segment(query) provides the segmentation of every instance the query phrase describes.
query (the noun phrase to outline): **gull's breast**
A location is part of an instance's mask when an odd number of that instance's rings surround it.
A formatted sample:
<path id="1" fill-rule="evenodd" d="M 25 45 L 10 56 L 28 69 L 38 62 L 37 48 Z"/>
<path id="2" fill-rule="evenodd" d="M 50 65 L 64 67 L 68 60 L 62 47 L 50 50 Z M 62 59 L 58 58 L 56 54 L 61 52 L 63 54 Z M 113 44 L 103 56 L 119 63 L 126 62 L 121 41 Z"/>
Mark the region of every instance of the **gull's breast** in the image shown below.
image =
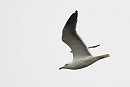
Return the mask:
<path id="1" fill-rule="evenodd" d="M 85 58 L 77 59 L 72 62 L 72 69 L 80 69 L 88 66 L 92 64 L 97 61 L 94 57 L 90 58 Z"/>

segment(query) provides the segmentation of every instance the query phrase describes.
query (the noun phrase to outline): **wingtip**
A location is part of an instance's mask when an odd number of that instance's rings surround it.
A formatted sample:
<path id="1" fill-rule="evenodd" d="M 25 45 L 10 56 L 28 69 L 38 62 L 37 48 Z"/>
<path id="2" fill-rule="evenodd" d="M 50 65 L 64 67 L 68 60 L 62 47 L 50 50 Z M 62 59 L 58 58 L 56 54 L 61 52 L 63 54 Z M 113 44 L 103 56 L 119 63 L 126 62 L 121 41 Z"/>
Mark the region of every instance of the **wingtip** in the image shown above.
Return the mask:
<path id="1" fill-rule="evenodd" d="M 78 12 L 79 11 L 75 10 L 75 13 L 78 14 Z"/>
<path id="2" fill-rule="evenodd" d="M 78 13 L 77 9 L 69 18 L 67 21 L 66 25 L 65 26 L 65 27 L 70 24 L 72 23 L 76 23 L 77 21 Z"/>
<path id="3" fill-rule="evenodd" d="M 76 9 L 75 12 L 70 16 L 72 17 L 76 19 L 77 19 L 78 15 L 78 11 Z"/>
<path id="4" fill-rule="evenodd" d="M 75 9 L 75 13 L 72 13 L 78 15 L 78 11 L 76 10 Z"/>

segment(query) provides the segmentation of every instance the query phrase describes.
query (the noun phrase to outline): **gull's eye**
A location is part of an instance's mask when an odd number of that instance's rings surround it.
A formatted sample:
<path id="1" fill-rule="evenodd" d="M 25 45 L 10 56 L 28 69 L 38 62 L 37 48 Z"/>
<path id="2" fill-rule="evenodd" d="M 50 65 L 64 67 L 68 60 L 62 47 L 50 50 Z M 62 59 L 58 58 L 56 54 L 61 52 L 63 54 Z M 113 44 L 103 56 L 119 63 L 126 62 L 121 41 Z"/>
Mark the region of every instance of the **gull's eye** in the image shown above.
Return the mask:
<path id="1" fill-rule="evenodd" d="M 68 64 L 65 64 L 66 67 Z"/>

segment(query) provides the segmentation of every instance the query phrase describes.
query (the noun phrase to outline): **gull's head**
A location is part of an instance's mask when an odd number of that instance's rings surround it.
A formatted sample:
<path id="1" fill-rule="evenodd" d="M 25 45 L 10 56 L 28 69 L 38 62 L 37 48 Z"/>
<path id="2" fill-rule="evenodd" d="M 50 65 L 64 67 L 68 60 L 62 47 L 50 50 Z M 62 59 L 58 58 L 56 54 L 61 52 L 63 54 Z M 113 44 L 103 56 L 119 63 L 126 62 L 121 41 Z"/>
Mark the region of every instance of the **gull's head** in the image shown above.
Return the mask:
<path id="1" fill-rule="evenodd" d="M 64 69 L 68 69 L 70 65 L 69 63 L 67 64 L 66 64 L 62 67 L 59 68 L 59 70 Z"/>

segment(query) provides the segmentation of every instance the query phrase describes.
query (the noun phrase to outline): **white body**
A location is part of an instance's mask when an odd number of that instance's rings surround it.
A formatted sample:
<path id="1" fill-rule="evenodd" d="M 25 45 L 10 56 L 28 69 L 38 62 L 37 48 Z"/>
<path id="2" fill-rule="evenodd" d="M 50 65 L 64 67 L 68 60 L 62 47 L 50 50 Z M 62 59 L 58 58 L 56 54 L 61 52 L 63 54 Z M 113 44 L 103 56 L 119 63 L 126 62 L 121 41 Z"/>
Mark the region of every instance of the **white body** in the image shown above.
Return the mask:
<path id="1" fill-rule="evenodd" d="M 92 56 L 89 56 L 85 58 L 75 59 L 70 63 L 69 62 L 68 69 L 80 69 L 88 66 L 92 64 L 98 60 L 98 59 Z M 70 66 L 69 67 L 69 65 L 70 65 Z"/>

